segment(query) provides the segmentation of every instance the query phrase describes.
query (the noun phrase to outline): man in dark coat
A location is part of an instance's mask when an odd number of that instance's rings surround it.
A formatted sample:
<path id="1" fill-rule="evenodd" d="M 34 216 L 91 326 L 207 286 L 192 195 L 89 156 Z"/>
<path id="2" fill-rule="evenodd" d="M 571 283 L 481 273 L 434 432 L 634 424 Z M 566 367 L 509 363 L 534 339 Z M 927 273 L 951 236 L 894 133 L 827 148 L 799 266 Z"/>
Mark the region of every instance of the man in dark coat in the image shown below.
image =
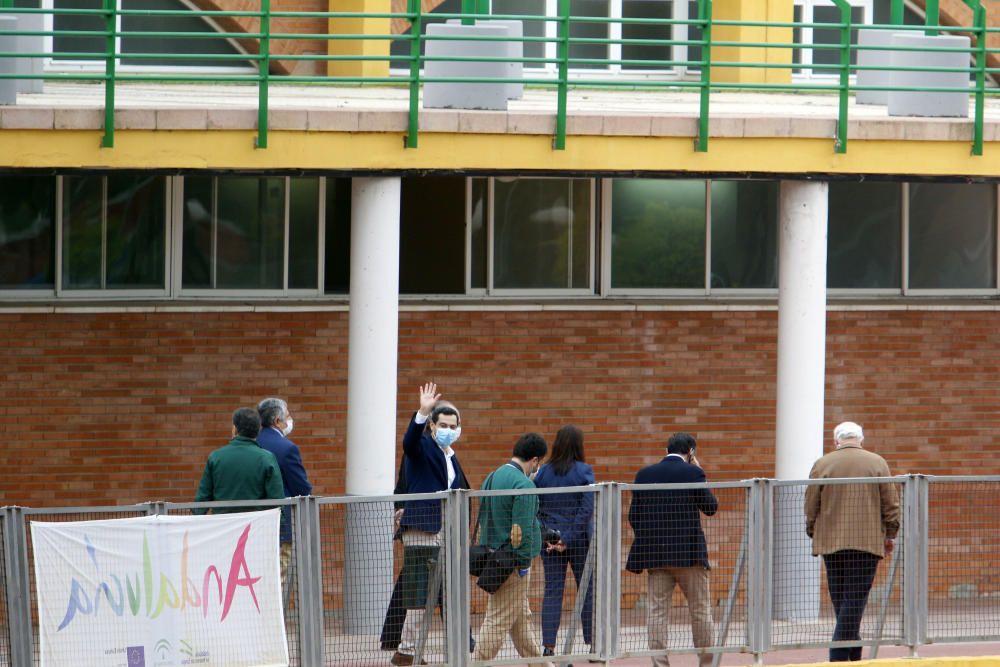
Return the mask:
<path id="1" fill-rule="evenodd" d="M 305 470 L 298 446 L 287 437 L 292 432 L 293 422 L 286 402 L 279 398 L 266 398 L 259 403 L 257 407 L 261 422 L 261 430 L 256 440 L 260 446 L 274 455 L 281 471 L 285 497 L 308 496 L 312 494 L 312 488 Z M 286 597 L 288 593 L 288 572 L 291 560 L 293 536 L 291 522 L 291 513 L 289 507 L 283 507 L 281 514 L 280 537 L 280 558 L 281 574 Z"/>
<path id="2" fill-rule="evenodd" d="M 649 649 L 667 650 L 669 615 L 674 586 L 679 584 L 688 603 L 695 648 L 712 647 L 714 633 L 711 613 L 708 552 L 699 514 L 714 515 L 718 508 L 717 499 L 707 487 L 690 489 L 634 491 L 629 510 L 629 521 L 634 533 L 634 540 L 627 559 L 626 570 L 635 573 L 648 570 L 648 593 L 649 605 L 647 626 Z M 667 456 L 660 462 L 642 469 L 636 475 L 635 484 L 688 484 L 705 483 L 706 477 L 695 455 L 696 441 L 689 433 L 676 433 L 669 439 Z M 667 667 L 669 662 L 666 654 L 652 657 L 654 667 Z M 712 654 L 700 653 L 699 660 L 701 667 L 706 667 L 712 663 Z"/>

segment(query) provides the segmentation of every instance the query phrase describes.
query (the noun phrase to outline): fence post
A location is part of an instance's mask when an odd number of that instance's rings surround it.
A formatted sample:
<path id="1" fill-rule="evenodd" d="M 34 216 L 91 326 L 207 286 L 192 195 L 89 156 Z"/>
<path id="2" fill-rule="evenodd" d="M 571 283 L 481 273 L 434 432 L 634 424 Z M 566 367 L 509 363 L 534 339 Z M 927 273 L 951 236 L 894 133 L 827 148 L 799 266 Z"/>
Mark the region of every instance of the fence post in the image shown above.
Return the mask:
<path id="1" fill-rule="evenodd" d="M 845 0 L 833 0 L 840 10 L 841 29 L 840 27 L 839 72 L 838 98 L 839 104 L 838 112 L 837 135 L 835 143 L 835 153 L 843 154 L 847 152 L 848 130 L 848 113 L 851 40 L 851 5 Z"/>
<path id="2" fill-rule="evenodd" d="M 979 2 L 973 3 L 966 0 L 966 4 L 970 5 L 973 11 L 974 26 L 977 40 L 975 54 L 975 74 L 976 78 L 975 97 L 974 136 L 972 151 L 972 155 L 980 157 L 983 153 L 984 109 L 987 40 L 987 16 L 985 7 Z"/>
<path id="3" fill-rule="evenodd" d="M 925 35 L 930 36 L 935 36 L 939 34 L 940 18 L 939 0 L 926 0 L 925 5 Z"/>
<path id="4" fill-rule="evenodd" d="M 324 665 L 325 634 L 324 629 L 321 542 L 319 506 L 314 496 L 297 498 L 296 512 L 292 512 L 296 518 L 294 525 L 295 565 L 298 574 L 297 601 L 299 608 L 299 631 L 300 665 Z"/>
<path id="5" fill-rule="evenodd" d="M 763 654 L 770 647 L 770 624 L 772 616 L 773 532 L 773 504 L 774 488 L 769 479 L 754 479 L 750 491 L 747 510 L 748 550 L 747 607 L 747 637 L 750 651 L 754 656 L 754 664 L 761 664 Z"/>
<path id="6" fill-rule="evenodd" d="M 255 143 L 255 148 L 267 148 L 268 142 L 268 107 L 270 52 L 270 0 L 261 0 L 260 16 L 259 61 L 258 96 L 258 133 Z"/>
<path id="7" fill-rule="evenodd" d="M 27 562 L 27 546 L 26 527 L 22 507 L 9 507 L 4 509 L 3 540 L 7 611 L 11 665 L 33 665 L 33 641 L 30 597 L 29 566 Z"/>
<path id="8" fill-rule="evenodd" d="M 470 603 L 468 549 L 472 537 L 469 533 L 469 504 L 468 490 L 454 489 L 449 492 L 445 502 L 445 540 L 442 552 L 445 566 L 444 589 L 443 595 L 446 633 L 446 660 L 450 666 L 464 667 L 468 664 L 470 627 Z"/>
<path id="9" fill-rule="evenodd" d="M 713 0 L 698 0 L 698 18 L 701 23 L 702 31 L 702 61 L 701 66 L 698 134 L 695 144 L 695 152 L 707 152 L 708 148 L 709 134 L 711 79 L 711 53 Z"/>
<path id="10" fill-rule="evenodd" d="M 898 26 L 903 25 L 905 20 L 905 9 L 904 0 L 891 0 L 890 19 L 891 24 Z"/>
<path id="11" fill-rule="evenodd" d="M 408 129 L 404 146 L 409 149 L 418 147 L 420 82 L 422 35 L 423 31 L 422 8 L 421 0 L 408 0 L 408 6 L 407 10 L 411 23 L 410 64 Z M 465 9 L 463 4 L 463 14 Z"/>
<path id="12" fill-rule="evenodd" d="M 114 123 L 117 53 L 116 52 L 117 10 L 116 0 L 104 0 L 103 7 L 105 15 L 105 46 L 106 50 L 105 69 L 105 96 L 104 119 L 104 134 L 102 140 L 102 147 L 110 148 L 114 146 L 115 121 Z"/>
<path id="13" fill-rule="evenodd" d="M 623 511 L 622 490 L 619 484 L 613 482 L 599 485 L 599 508 L 595 530 L 598 541 L 597 568 L 595 576 L 595 607 L 594 640 L 597 645 L 591 649 L 600 656 L 600 660 L 607 662 L 619 655 L 620 651 L 622 552 L 622 515 Z"/>
<path id="14" fill-rule="evenodd" d="M 566 141 L 568 81 L 569 44 L 570 34 L 570 0 L 559 0 L 558 11 L 557 38 L 558 36 L 557 48 L 558 62 L 556 130 L 553 146 L 555 150 L 564 150 Z"/>
<path id="15" fill-rule="evenodd" d="M 904 498 L 902 524 L 904 568 L 903 583 L 904 643 L 910 647 L 911 656 L 915 658 L 923 638 L 922 627 L 922 618 L 926 608 L 926 547 L 927 533 L 924 514 L 926 487 L 920 475 L 908 475 L 904 484 Z"/>

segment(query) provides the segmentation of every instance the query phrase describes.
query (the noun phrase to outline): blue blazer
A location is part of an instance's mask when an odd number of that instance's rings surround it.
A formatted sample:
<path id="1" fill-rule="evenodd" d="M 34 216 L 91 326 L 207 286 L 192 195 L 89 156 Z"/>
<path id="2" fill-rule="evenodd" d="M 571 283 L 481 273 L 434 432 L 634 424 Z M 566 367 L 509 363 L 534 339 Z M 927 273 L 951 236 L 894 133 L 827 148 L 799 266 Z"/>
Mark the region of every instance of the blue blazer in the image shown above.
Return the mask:
<path id="1" fill-rule="evenodd" d="M 561 531 L 563 543 L 574 549 L 586 549 L 593 530 L 592 522 L 594 507 L 594 494 L 580 492 L 563 494 L 547 494 L 539 496 L 539 519 L 543 526 Z M 540 488 L 583 486 L 594 484 L 595 480 L 592 465 L 577 461 L 565 475 L 557 474 L 549 463 L 541 466 L 534 480 L 536 486 Z"/>
<path id="2" fill-rule="evenodd" d="M 709 566 L 706 543 L 699 512 L 709 516 L 715 514 L 718 508 L 718 501 L 709 489 L 633 491 L 628 518 L 634 533 L 634 540 L 629 552 L 625 570 L 639 573 L 647 568 Z M 681 483 L 701 483 L 707 480 L 702 469 L 674 456 L 668 456 L 658 463 L 642 469 L 636 475 L 635 484 Z"/>
<path id="3" fill-rule="evenodd" d="M 272 427 L 263 427 L 257 437 L 257 443 L 264 449 L 271 452 L 275 456 L 282 476 L 285 497 L 306 496 L 312 495 L 312 487 L 308 479 L 301 457 L 299 448 L 290 440 Z M 289 508 L 282 508 L 280 542 L 287 543 L 292 542 L 291 521 L 291 513 Z"/>
<path id="4" fill-rule="evenodd" d="M 403 439 L 404 458 L 403 463 L 403 474 L 405 478 L 406 493 L 424 493 L 442 491 L 452 488 L 470 488 L 459 463 L 457 454 L 451 458 L 455 469 L 455 479 L 449 488 L 448 481 L 446 457 L 441 449 L 425 430 L 426 424 L 417 424 L 414 415 L 409 424 Z M 401 522 L 401 530 L 414 529 L 435 534 L 441 530 L 443 502 L 438 500 L 406 501 L 404 508 L 404 513 Z"/>

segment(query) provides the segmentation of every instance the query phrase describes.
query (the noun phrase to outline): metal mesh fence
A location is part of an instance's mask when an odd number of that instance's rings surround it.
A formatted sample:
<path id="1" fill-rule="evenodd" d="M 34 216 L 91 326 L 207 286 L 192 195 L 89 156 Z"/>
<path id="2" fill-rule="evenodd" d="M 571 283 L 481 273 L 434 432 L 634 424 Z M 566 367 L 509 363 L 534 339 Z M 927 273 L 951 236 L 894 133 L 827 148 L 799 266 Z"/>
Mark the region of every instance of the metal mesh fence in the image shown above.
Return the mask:
<path id="1" fill-rule="evenodd" d="M 927 612 L 927 635 L 929 641 L 997 639 L 1000 635 L 1000 524 L 1000 481 L 949 481 L 945 479 L 928 478 Z"/>
<path id="2" fill-rule="evenodd" d="M 534 655 L 560 656 L 581 660 L 594 655 L 594 604 L 597 583 L 606 566 L 599 561 L 597 540 L 602 538 L 595 534 L 597 489 L 585 487 L 573 487 L 568 491 L 540 490 L 520 490 L 517 496 L 486 492 L 469 498 L 469 514 L 474 525 L 479 516 L 478 536 L 471 536 L 472 543 L 483 543 L 495 548 L 510 544 L 517 559 L 516 567 L 498 591 L 490 595 L 479 586 L 475 578 L 470 580 L 470 627 L 475 638 L 474 660 L 507 660 Z"/>
<path id="3" fill-rule="evenodd" d="M 888 481 L 855 480 L 848 483 L 835 483 L 826 480 L 789 484 L 774 482 L 773 507 L 773 546 L 770 647 L 826 646 L 831 642 L 854 642 L 856 647 L 839 646 L 857 656 L 861 654 L 860 645 L 901 644 L 904 640 L 903 596 L 904 550 L 902 523 L 903 484 L 900 480 Z M 900 526 L 893 551 L 886 555 L 883 535 L 883 518 Z M 812 526 L 812 539 L 807 533 L 807 526 Z"/>
<path id="4" fill-rule="evenodd" d="M 0 515 L 0 667 L 8 667 L 12 664 L 9 625 L 9 616 L 6 593 L 7 588 L 6 567 L 6 549 L 4 548 L 7 528 L 5 515 Z"/>
<path id="5" fill-rule="evenodd" d="M 448 664 L 443 620 L 444 562 L 442 555 L 444 499 L 422 495 L 410 495 L 372 501 L 357 499 L 346 502 L 319 501 L 325 657 L 329 663 L 346 666 L 355 665 L 385 664 L 398 652 L 407 656 L 416 664 L 423 660 L 430 664 Z M 400 521 L 408 528 L 400 534 Z"/>
<path id="6" fill-rule="evenodd" d="M 27 555 L 28 577 L 31 606 L 33 664 L 40 664 L 40 635 L 38 623 L 37 589 L 34 568 L 34 555 L 31 537 L 31 523 L 35 521 L 58 522 L 70 522 L 117 519 L 144 516 L 148 513 L 148 506 L 127 506 L 129 507 L 42 510 L 43 509 L 25 509 L 25 542 L 27 546 Z"/>
<path id="7" fill-rule="evenodd" d="M 747 591 L 748 533 L 747 517 L 749 484 L 737 485 L 627 485 L 622 487 L 622 556 L 620 651 L 622 655 L 702 652 L 701 664 L 711 664 L 712 653 L 724 648 L 739 650 L 747 647 Z"/>

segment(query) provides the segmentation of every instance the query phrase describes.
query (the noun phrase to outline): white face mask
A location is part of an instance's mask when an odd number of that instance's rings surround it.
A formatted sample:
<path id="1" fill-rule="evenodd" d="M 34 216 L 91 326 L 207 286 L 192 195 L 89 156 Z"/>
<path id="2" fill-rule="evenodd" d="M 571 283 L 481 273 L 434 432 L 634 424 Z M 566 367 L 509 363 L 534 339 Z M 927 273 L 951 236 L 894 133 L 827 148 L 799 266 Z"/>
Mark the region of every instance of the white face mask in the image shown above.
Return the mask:
<path id="1" fill-rule="evenodd" d="M 282 430 L 282 436 L 286 436 L 292 432 L 294 424 L 293 418 L 289 417 L 286 422 L 286 426 Z"/>

